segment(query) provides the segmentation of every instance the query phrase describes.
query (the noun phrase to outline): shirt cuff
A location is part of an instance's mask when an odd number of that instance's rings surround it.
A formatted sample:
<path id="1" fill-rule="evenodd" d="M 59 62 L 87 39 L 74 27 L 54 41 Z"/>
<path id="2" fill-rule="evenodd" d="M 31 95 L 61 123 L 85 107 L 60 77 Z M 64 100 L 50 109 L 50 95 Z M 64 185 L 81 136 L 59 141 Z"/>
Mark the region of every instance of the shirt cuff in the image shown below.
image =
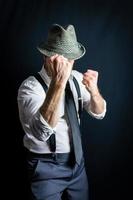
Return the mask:
<path id="1" fill-rule="evenodd" d="M 97 119 L 103 119 L 106 113 L 106 108 L 107 110 L 106 106 L 107 108 L 106 101 L 104 99 L 104 109 L 102 113 L 98 114 L 92 112 L 90 108 L 89 107 L 89 111 L 88 111 L 91 116 Z"/>
<path id="2" fill-rule="evenodd" d="M 48 140 L 50 136 L 54 133 L 55 133 L 56 129 L 55 127 L 53 128 L 49 125 L 47 121 L 44 119 L 40 112 L 40 110 L 38 114 L 40 116 L 38 116 L 41 123 L 43 127 L 44 133 L 43 133 L 45 136 L 45 140 Z"/>
<path id="3" fill-rule="evenodd" d="M 38 140 L 43 141 L 47 141 L 52 134 L 55 134 L 56 129 L 51 127 L 46 121 L 41 114 L 39 110 L 34 116 L 31 121 L 30 126 L 32 133 Z"/>

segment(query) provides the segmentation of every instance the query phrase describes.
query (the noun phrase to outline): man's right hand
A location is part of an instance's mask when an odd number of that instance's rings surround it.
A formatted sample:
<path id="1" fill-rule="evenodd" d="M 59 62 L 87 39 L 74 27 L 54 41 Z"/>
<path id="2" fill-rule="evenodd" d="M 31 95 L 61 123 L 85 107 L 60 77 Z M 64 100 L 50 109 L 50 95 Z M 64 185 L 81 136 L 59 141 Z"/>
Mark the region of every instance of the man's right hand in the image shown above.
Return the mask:
<path id="1" fill-rule="evenodd" d="M 51 57 L 46 57 L 45 64 L 45 68 L 48 74 L 51 78 L 52 79 L 43 104 L 40 109 L 40 111 L 43 117 L 51 127 L 55 127 L 57 124 L 59 120 L 60 116 L 60 109 L 59 109 L 62 96 L 63 96 L 66 85 L 66 84 L 71 73 L 74 61 L 70 61 L 62 56 L 60 55 L 55 55 Z"/>
<path id="2" fill-rule="evenodd" d="M 51 57 L 46 57 L 46 61 L 47 69 L 48 70 L 50 75 L 52 79 L 52 82 L 54 82 L 65 87 L 68 79 L 69 79 L 73 66 L 74 60 L 69 60 L 61 55 L 55 54 L 57 55 L 55 55 Z"/>

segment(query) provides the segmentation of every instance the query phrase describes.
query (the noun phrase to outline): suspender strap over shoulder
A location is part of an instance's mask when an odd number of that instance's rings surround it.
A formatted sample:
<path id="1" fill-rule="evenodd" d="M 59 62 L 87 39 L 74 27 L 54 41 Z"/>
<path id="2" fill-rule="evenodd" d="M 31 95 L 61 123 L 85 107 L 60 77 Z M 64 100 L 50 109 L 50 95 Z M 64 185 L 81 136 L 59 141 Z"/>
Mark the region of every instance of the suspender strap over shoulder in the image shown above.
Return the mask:
<path id="1" fill-rule="evenodd" d="M 48 88 L 46 84 L 42 78 L 39 73 L 36 73 L 34 76 L 39 82 L 42 86 L 45 92 L 47 92 Z"/>

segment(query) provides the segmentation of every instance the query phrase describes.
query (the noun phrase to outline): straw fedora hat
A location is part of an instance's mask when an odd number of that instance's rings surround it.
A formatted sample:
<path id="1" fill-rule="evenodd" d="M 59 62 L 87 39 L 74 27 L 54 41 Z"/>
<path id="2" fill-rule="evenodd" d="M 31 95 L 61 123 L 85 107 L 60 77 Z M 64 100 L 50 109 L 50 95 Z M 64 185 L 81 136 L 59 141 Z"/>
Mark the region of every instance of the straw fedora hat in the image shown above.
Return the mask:
<path id="1" fill-rule="evenodd" d="M 56 54 L 62 55 L 67 58 L 73 60 L 79 59 L 80 58 L 84 55 L 86 51 L 84 46 L 77 41 L 77 39 L 74 26 L 72 25 L 67 25 L 66 27 L 62 27 L 62 26 L 57 24 L 53 24 L 48 33 L 48 36 L 46 42 L 42 42 L 37 48 L 41 53 L 49 57 L 50 57 Z"/>

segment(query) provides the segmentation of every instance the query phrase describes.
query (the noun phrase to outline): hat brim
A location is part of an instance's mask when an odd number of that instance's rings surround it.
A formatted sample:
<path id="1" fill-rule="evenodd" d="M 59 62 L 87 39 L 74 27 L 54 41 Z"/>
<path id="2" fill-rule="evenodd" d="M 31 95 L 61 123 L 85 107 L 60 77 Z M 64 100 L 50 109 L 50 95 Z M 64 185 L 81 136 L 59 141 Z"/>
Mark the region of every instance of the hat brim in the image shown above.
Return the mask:
<path id="1" fill-rule="evenodd" d="M 74 51 L 67 53 L 69 52 L 65 53 L 64 52 L 62 53 L 58 52 L 58 50 L 54 50 L 50 49 L 50 51 L 47 47 L 47 45 L 43 44 L 42 44 L 36 48 L 40 51 L 39 52 L 46 56 L 50 57 L 56 54 L 62 55 L 66 58 L 72 60 L 76 60 L 81 58 L 86 52 L 85 48 L 82 44 L 78 43 L 78 51 L 77 49 L 76 54 Z"/>

